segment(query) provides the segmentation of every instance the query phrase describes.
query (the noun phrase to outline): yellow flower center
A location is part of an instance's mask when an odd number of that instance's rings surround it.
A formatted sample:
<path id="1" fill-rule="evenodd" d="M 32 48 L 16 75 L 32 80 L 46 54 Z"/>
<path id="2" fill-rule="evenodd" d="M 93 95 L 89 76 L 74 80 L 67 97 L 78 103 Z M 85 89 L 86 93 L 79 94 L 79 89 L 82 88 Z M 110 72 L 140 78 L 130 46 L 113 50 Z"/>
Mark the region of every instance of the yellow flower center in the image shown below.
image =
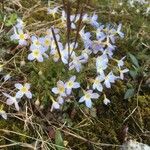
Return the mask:
<path id="1" fill-rule="evenodd" d="M 24 40 L 25 38 L 24 34 L 22 32 L 19 36 L 20 41 L 21 40 Z"/>
<path id="2" fill-rule="evenodd" d="M 90 97 L 91 97 L 89 93 L 86 93 L 85 96 L 86 99 L 90 99 Z"/>
<path id="3" fill-rule="evenodd" d="M 22 87 L 20 91 L 23 93 L 25 93 L 29 90 L 25 87 Z"/>
<path id="4" fill-rule="evenodd" d="M 59 88 L 59 92 L 62 93 L 66 92 L 65 91 L 65 88 L 61 86 Z"/>
<path id="5" fill-rule="evenodd" d="M 38 45 L 36 46 L 40 45 L 40 43 L 37 39 L 37 41 L 35 41 L 35 45 Z"/>
<path id="6" fill-rule="evenodd" d="M 48 46 L 50 45 L 50 40 L 46 39 L 45 41 L 45 45 Z"/>
<path id="7" fill-rule="evenodd" d="M 33 51 L 33 55 L 36 59 L 40 54 L 39 50 L 35 50 Z"/>
<path id="8" fill-rule="evenodd" d="M 67 84 L 67 86 L 71 88 L 73 86 L 73 82 L 71 81 L 70 80 Z"/>

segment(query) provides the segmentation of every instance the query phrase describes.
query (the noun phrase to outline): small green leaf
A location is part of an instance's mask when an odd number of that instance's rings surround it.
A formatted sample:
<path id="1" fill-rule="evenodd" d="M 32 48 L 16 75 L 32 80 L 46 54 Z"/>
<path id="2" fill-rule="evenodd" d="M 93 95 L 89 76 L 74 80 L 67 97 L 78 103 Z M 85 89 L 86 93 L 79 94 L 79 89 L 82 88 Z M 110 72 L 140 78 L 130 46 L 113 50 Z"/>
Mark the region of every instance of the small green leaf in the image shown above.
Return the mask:
<path id="1" fill-rule="evenodd" d="M 133 96 L 134 96 L 135 91 L 132 87 L 132 89 L 128 89 L 125 94 L 124 97 L 124 99 L 127 99 L 132 97 Z"/>
<path id="2" fill-rule="evenodd" d="M 57 146 L 56 145 L 57 150 L 64 150 L 64 142 L 60 131 L 58 130 L 57 129 L 55 136 L 55 143 Z"/>
<path id="3" fill-rule="evenodd" d="M 10 14 L 7 19 L 5 24 L 7 27 L 11 26 L 15 24 L 17 19 L 17 14 L 15 13 L 11 14 Z"/>
<path id="4" fill-rule="evenodd" d="M 138 76 L 138 72 L 135 70 L 130 70 L 129 72 L 132 78 L 134 79 Z"/>
<path id="5" fill-rule="evenodd" d="M 137 59 L 133 54 L 129 53 L 128 54 L 132 62 L 135 66 L 139 68 L 140 67 Z"/>

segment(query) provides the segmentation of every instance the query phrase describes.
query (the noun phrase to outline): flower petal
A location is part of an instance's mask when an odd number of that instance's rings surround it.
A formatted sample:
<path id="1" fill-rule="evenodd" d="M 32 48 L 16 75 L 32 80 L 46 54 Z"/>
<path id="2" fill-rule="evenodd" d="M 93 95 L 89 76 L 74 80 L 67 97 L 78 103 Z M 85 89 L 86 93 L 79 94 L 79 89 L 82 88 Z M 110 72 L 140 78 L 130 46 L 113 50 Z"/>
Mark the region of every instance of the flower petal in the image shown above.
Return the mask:
<path id="1" fill-rule="evenodd" d="M 24 86 L 22 84 L 18 83 L 16 83 L 15 86 L 17 89 L 20 89 Z"/>
<path id="2" fill-rule="evenodd" d="M 8 105 L 12 105 L 14 102 L 14 100 L 12 99 L 7 99 L 6 104 Z"/>
<path id="3" fill-rule="evenodd" d="M 26 97 L 30 99 L 32 98 L 32 93 L 29 91 L 25 93 Z"/>
<path id="4" fill-rule="evenodd" d="M 43 58 L 41 54 L 37 59 L 39 62 L 43 62 Z"/>
<path id="5" fill-rule="evenodd" d="M 19 106 L 17 100 L 15 103 L 15 107 L 18 112 L 19 110 Z"/>
<path id="6" fill-rule="evenodd" d="M 84 96 L 82 96 L 79 100 L 80 103 L 85 101 Z"/>
<path id="7" fill-rule="evenodd" d="M 28 60 L 34 60 L 35 58 L 31 52 L 28 56 Z"/>
<path id="8" fill-rule="evenodd" d="M 58 88 L 54 87 L 53 89 L 52 87 L 52 92 L 56 94 L 58 94 L 59 93 Z"/>
<path id="9" fill-rule="evenodd" d="M 88 108 L 91 108 L 92 107 L 92 103 L 91 99 L 87 100 L 86 99 L 85 103 Z"/>
<path id="10" fill-rule="evenodd" d="M 28 89 L 30 89 L 30 84 L 29 83 L 25 83 L 25 85 L 24 86 Z"/>
<path id="11" fill-rule="evenodd" d="M 75 82 L 73 88 L 79 88 L 80 86 L 81 85 L 77 82 Z"/>
<path id="12" fill-rule="evenodd" d="M 70 81 L 74 82 L 76 80 L 76 76 L 72 76 L 70 79 Z"/>
<path id="13" fill-rule="evenodd" d="M 67 95 L 70 95 L 72 91 L 72 89 L 67 89 L 66 91 Z"/>
<path id="14" fill-rule="evenodd" d="M 91 96 L 92 99 L 98 99 L 99 98 L 99 94 L 95 93 L 92 93 Z"/>
<path id="15" fill-rule="evenodd" d="M 18 98 L 24 97 L 23 96 L 24 94 L 20 91 L 17 92 L 15 97 Z"/>

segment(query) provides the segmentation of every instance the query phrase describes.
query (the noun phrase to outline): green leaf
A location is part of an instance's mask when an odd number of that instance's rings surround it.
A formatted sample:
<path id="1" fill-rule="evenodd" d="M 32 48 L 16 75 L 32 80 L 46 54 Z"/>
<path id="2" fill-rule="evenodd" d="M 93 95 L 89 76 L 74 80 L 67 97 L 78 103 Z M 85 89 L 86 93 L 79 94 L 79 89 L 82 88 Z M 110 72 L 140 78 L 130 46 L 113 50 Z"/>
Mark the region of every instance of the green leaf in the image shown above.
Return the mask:
<path id="1" fill-rule="evenodd" d="M 17 14 L 15 13 L 11 14 L 10 14 L 7 19 L 5 24 L 7 27 L 11 26 L 15 24 L 17 19 Z"/>
<path id="2" fill-rule="evenodd" d="M 128 54 L 132 62 L 135 66 L 139 68 L 140 67 L 137 59 L 133 54 L 129 53 Z"/>
<path id="3" fill-rule="evenodd" d="M 58 150 L 64 150 L 64 142 L 60 131 L 58 129 L 55 134 L 55 144 L 57 145 L 56 148 Z"/>
<path id="4" fill-rule="evenodd" d="M 135 79 L 138 75 L 138 71 L 136 70 L 130 70 L 129 72 L 132 78 Z"/>
<path id="5" fill-rule="evenodd" d="M 132 87 L 131 89 L 128 89 L 125 94 L 124 97 L 124 99 L 127 99 L 132 97 L 133 95 L 134 97 L 135 91 Z"/>

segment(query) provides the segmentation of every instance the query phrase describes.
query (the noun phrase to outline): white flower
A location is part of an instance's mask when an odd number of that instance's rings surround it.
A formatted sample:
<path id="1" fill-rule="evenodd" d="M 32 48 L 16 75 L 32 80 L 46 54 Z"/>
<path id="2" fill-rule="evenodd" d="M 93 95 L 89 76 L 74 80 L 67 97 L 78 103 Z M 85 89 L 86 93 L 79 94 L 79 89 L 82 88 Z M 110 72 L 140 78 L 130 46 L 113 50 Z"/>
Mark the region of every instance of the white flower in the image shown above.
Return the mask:
<path id="1" fill-rule="evenodd" d="M 65 89 L 65 85 L 63 81 L 59 80 L 57 83 L 57 87 L 52 88 L 52 92 L 56 94 L 59 94 L 61 96 L 66 96 Z"/>
<path id="2" fill-rule="evenodd" d="M 53 111 L 53 109 L 60 109 L 60 104 L 58 102 L 54 101 L 53 102 L 51 107 L 51 111 Z"/>
<path id="3" fill-rule="evenodd" d="M 103 80 L 99 74 L 94 81 L 93 88 L 94 89 L 96 89 L 101 92 L 103 91 L 103 87 L 101 83 Z"/>
<path id="4" fill-rule="evenodd" d="M 64 102 L 64 98 L 60 96 L 57 97 L 57 101 L 61 106 Z"/>
<path id="5" fill-rule="evenodd" d="M 74 55 L 72 58 L 72 60 L 69 64 L 69 70 L 71 70 L 75 68 L 77 72 L 81 72 L 80 71 L 82 68 L 82 63 L 86 63 L 88 59 L 88 56 L 83 54 L 81 54 L 81 55 L 77 57 L 77 56 Z"/>
<path id="6" fill-rule="evenodd" d="M 119 68 L 123 66 L 124 65 L 124 61 L 123 60 L 127 57 L 125 56 L 119 60 L 115 60 L 117 61 L 117 64 Z"/>
<path id="7" fill-rule="evenodd" d="M 26 45 L 27 45 L 27 43 L 26 39 L 30 38 L 29 37 L 29 35 L 28 34 L 24 34 L 23 30 L 19 28 L 18 31 L 14 26 L 14 34 L 10 37 L 12 41 L 13 40 L 18 40 L 19 41 L 19 45 L 23 45 L 21 46 Z"/>
<path id="8" fill-rule="evenodd" d="M 117 30 L 117 34 L 122 38 L 124 38 L 124 33 L 122 32 L 121 31 L 122 24 L 119 24 Z"/>
<path id="9" fill-rule="evenodd" d="M 28 83 L 26 83 L 23 85 L 19 83 L 16 83 L 15 86 L 18 90 L 19 88 L 19 90 L 16 94 L 16 98 L 21 98 L 25 95 L 27 98 L 31 99 L 32 98 L 32 94 L 29 90 L 30 88 L 30 84 Z"/>
<path id="10" fill-rule="evenodd" d="M 82 21 L 86 23 L 88 23 L 90 20 L 90 16 L 89 18 L 88 14 L 84 14 L 82 18 Z"/>
<path id="11" fill-rule="evenodd" d="M 54 8 L 48 8 L 47 11 L 48 9 L 48 14 L 51 14 L 55 19 L 55 14 L 59 12 L 58 11 L 59 6 L 58 6 Z"/>
<path id="12" fill-rule="evenodd" d="M 75 46 L 75 43 L 73 42 L 74 43 L 70 43 L 68 48 L 68 43 L 66 44 L 64 49 L 61 51 L 61 55 L 62 61 L 64 64 L 68 64 L 69 57 L 72 58 L 75 56 L 75 51 L 74 53 L 73 49 L 76 49 L 78 45 L 78 44 L 77 42 Z"/>
<path id="13" fill-rule="evenodd" d="M 104 83 L 107 88 L 111 88 L 111 83 L 114 83 L 117 78 L 118 77 L 114 76 L 115 75 L 111 72 L 106 76 L 104 77 L 104 81 L 105 79 Z"/>
<path id="14" fill-rule="evenodd" d="M 18 102 L 16 98 L 17 97 L 13 97 L 6 93 L 2 93 L 8 98 L 6 102 L 7 105 L 11 105 L 14 104 L 17 111 L 19 111 L 19 107 Z"/>
<path id="15" fill-rule="evenodd" d="M 99 98 L 99 94 L 95 93 L 93 93 L 93 90 L 89 90 L 84 92 L 84 96 L 81 97 L 79 101 L 81 104 L 81 102 L 85 102 L 86 106 L 89 108 L 93 107 L 92 106 L 92 102 L 91 99 L 98 99 Z"/>
<path id="16" fill-rule="evenodd" d="M 33 45 L 37 47 L 41 47 L 41 43 L 40 38 L 36 37 L 37 36 L 32 36 L 31 38 L 32 44 L 30 48 L 30 50 Z"/>
<path id="17" fill-rule="evenodd" d="M 35 59 L 39 62 L 43 62 L 44 61 L 43 56 L 44 54 L 47 58 L 47 56 L 45 52 L 45 48 L 43 47 L 37 47 L 33 45 L 30 47 L 31 52 L 28 56 L 28 60 L 32 60 L 31 61 Z"/>
<path id="18" fill-rule="evenodd" d="M 4 110 L 0 110 L 0 115 L 6 120 L 7 119 L 7 115 L 5 111 Z"/>
<path id="19" fill-rule="evenodd" d="M 46 49 L 47 50 L 50 46 L 52 42 L 51 38 L 47 35 L 48 36 L 42 37 L 44 38 L 40 38 L 40 41 L 42 44 Z"/>
<path id="20" fill-rule="evenodd" d="M 75 82 L 76 78 L 76 76 L 72 76 L 69 80 L 69 81 L 65 83 L 65 86 L 67 95 L 70 95 L 72 91 L 72 89 L 76 89 L 80 87 L 80 84 L 77 82 Z"/>
<path id="21" fill-rule="evenodd" d="M 106 99 L 106 95 L 104 95 L 104 99 L 103 102 L 106 106 L 107 105 L 111 102 L 110 101 L 107 97 Z"/>
<path id="22" fill-rule="evenodd" d="M 78 13 L 75 18 L 75 15 L 70 15 L 71 28 L 74 29 L 76 29 L 75 21 L 76 22 L 79 20 L 80 16 Z M 61 19 L 64 26 L 66 27 L 67 16 L 65 12 L 66 11 L 62 11 L 62 14 Z"/>
<path id="23" fill-rule="evenodd" d="M 97 73 L 102 74 L 104 74 L 104 70 L 108 67 L 108 60 L 107 55 L 102 55 L 96 58 L 96 63 Z"/>
<path id="24" fill-rule="evenodd" d="M 119 69 L 120 75 L 120 77 L 123 81 L 124 77 L 124 73 L 128 72 L 130 70 L 128 69 L 122 69 L 124 70 Z"/>

